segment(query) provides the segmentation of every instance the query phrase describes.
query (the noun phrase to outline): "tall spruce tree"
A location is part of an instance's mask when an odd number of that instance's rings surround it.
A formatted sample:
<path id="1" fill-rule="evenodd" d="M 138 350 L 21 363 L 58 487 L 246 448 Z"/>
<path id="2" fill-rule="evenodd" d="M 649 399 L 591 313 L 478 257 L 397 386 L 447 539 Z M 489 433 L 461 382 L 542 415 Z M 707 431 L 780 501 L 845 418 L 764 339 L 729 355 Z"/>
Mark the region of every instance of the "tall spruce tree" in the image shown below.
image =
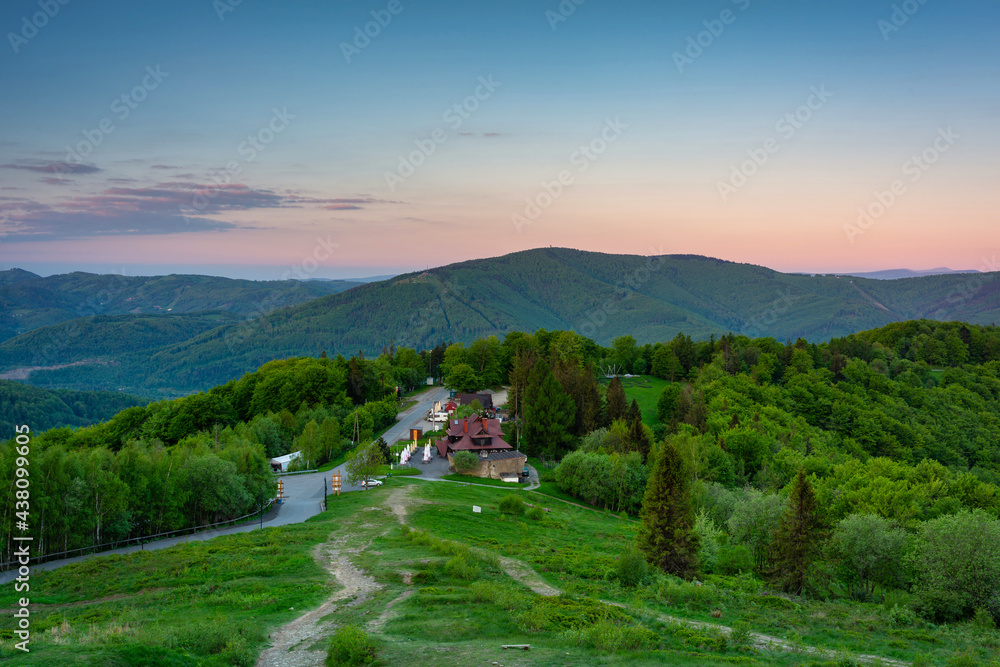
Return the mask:
<path id="1" fill-rule="evenodd" d="M 817 503 L 814 490 L 806 475 L 804 469 L 800 468 L 790 490 L 788 506 L 776 533 L 774 544 L 774 578 L 786 591 L 795 594 L 801 594 L 813 565 L 814 559 L 822 538 L 820 519 L 817 512 Z"/>
<path id="2" fill-rule="evenodd" d="M 558 457 L 570 448 L 574 438 L 572 432 L 576 416 L 576 404 L 555 378 L 547 361 L 539 359 L 529 375 L 528 387 L 525 395 L 526 403 L 524 408 L 526 421 L 525 430 L 526 452 L 530 455 L 544 455 Z"/>
<path id="3" fill-rule="evenodd" d="M 641 421 L 641 411 L 636 399 L 633 399 L 626 413 L 625 417 L 626 423 L 631 424 L 637 421 Z"/>
<path id="4" fill-rule="evenodd" d="M 624 417 L 627 410 L 626 396 L 623 387 L 619 378 L 616 375 L 611 381 L 608 388 L 606 396 L 606 402 L 607 424 L 609 425 L 615 421 Z"/>
<path id="5" fill-rule="evenodd" d="M 643 463 L 646 463 L 651 447 L 651 442 L 641 419 L 637 418 L 632 421 L 629 428 L 628 437 L 630 449 L 641 454 Z"/>
<path id="6" fill-rule="evenodd" d="M 690 477 L 684 469 L 684 462 L 681 454 L 671 442 L 667 441 L 660 446 L 646 490 L 640 515 L 642 525 L 638 538 L 638 546 L 649 562 L 665 572 L 689 579 L 697 572 L 698 566 L 697 556 L 699 543 L 698 536 L 694 531 L 695 517 L 690 492 Z"/>

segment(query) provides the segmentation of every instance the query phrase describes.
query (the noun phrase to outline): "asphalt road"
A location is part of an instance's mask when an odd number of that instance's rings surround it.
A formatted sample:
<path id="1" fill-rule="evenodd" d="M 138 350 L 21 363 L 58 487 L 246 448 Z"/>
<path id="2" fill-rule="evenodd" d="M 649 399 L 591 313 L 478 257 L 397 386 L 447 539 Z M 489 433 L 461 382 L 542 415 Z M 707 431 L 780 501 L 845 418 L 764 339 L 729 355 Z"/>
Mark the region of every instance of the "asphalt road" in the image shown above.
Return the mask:
<path id="1" fill-rule="evenodd" d="M 331 489 L 330 480 L 333 474 L 333 470 L 321 473 L 282 476 L 285 499 L 277 509 L 264 517 L 263 524 L 258 520 L 239 525 L 165 539 L 145 544 L 71 558 L 30 565 L 32 572 L 51 570 L 86 559 L 114 554 L 125 554 L 143 550 L 148 551 L 163 549 L 185 542 L 209 540 L 215 537 L 270 527 L 299 523 L 321 512 L 325 482 L 328 494 Z M 408 437 L 410 428 L 422 428 L 427 431 L 431 426 L 424 417 L 435 401 L 447 399 L 448 389 L 436 387 L 420 396 L 417 403 L 397 416 L 397 424 L 388 430 L 383 437 L 390 443 Z M 16 569 L 0 573 L 0 584 L 8 583 L 18 576 Z M 362 490 L 361 486 L 344 484 L 343 492 Z M 346 483 L 346 467 L 342 465 L 335 469 L 340 471 Z"/>

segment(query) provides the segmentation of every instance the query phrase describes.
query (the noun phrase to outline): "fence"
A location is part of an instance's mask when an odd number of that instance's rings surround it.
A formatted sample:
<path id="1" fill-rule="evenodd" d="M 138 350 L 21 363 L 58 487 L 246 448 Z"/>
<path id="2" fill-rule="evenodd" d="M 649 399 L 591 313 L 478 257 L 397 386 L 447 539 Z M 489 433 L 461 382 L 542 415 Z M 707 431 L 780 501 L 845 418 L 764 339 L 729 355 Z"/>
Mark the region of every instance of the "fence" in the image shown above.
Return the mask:
<path id="1" fill-rule="evenodd" d="M 138 543 L 140 547 L 146 543 L 184 534 L 193 534 L 204 530 L 221 526 L 243 522 L 252 517 L 258 517 L 263 518 L 263 514 L 274 504 L 275 499 L 271 499 L 269 503 L 256 512 L 226 521 L 181 529 L 174 531 L 132 538 L 124 540 L 59 552 L 50 553 L 33 557 L 29 561 L 36 565 L 52 560 L 59 556 L 67 558 L 72 554 L 85 555 L 89 552 L 93 554 L 125 547 L 132 543 Z M 19 561 L 13 560 L 0 563 L 0 572 L 6 571 L 10 565 L 21 565 Z"/>

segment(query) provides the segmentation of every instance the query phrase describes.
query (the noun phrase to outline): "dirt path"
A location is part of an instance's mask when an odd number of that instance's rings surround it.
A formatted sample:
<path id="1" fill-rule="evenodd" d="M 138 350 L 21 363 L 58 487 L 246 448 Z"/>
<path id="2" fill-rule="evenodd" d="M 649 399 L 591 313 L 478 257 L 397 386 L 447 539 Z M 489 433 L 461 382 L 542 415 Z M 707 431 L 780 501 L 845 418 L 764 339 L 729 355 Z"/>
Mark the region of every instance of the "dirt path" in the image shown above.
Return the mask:
<path id="1" fill-rule="evenodd" d="M 329 542 L 317 546 L 312 554 L 343 588 L 317 608 L 306 613 L 283 626 L 271 635 L 271 647 L 262 652 L 255 667 L 321 667 L 325 660 L 325 648 L 321 646 L 311 651 L 312 645 L 330 634 L 334 624 L 320 620 L 333 611 L 342 600 L 352 600 L 346 604 L 354 606 L 362 603 L 375 591 L 383 587 L 352 564 L 347 554 L 356 554 L 368 548 L 370 542 L 359 547 L 345 548 L 341 546 L 347 536 L 341 533 L 341 540 L 332 535 Z"/>
<path id="2" fill-rule="evenodd" d="M 526 564 L 520 561 L 506 557 L 500 557 L 499 559 L 502 568 L 506 574 L 520 583 L 528 587 L 536 593 L 542 596 L 557 596 L 561 594 L 561 591 L 545 582 L 542 577 Z"/>
<path id="3" fill-rule="evenodd" d="M 765 650 L 788 652 L 799 652 L 813 656 L 817 656 L 835 660 L 841 658 L 848 657 L 865 664 L 884 665 L 895 667 L 909 667 L 911 663 L 883 657 L 870 655 L 861 655 L 814 647 L 794 644 L 783 639 L 759 633 L 751 633 L 750 637 L 755 648 Z M 654 616 L 664 623 L 684 625 L 691 628 L 717 631 L 727 636 L 733 631 L 730 627 L 711 623 L 691 620 L 654 612 Z M 599 600 L 604 604 L 621 608 L 628 609 L 625 604 L 604 600 Z"/>
<path id="4" fill-rule="evenodd" d="M 318 607 L 300 616 L 272 633 L 270 647 L 262 652 L 255 667 L 321 667 L 325 659 L 325 649 L 321 646 L 311 651 L 312 646 L 329 635 L 336 625 L 320 620 L 335 611 L 339 603 L 349 599 L 348 606 L 362 604 L 374 592 L 383 587 L 352 564 L 349 556 L 366 550 L 372 542 L 350 548 L 342 546 L 352 537 L 343 529 L 332 535 L 329 542 L 317 546 L 313 553 L 314 558 L 329 572 L 343 588 Z M 405 525 L 408 505 L 414 502 L 410 496 L 413 486 L 407 485 L 394 488 L 384 502 L 400 523 Z M 406 591 L 387 605 L 379 617 L 369 622 L 368 631 L 378 632 L 394 614 L 392 607 L 412 595 L 413 591 Z M 359 528 L 372 528 L 373 524 L 362 524 Z"/>
<path id="5" fill-rule="evenodd" d="M 391 609 L 395 605 L 407 599 L 414 594 L 415 590 L 407 590 L 386 605 L 386 607 L 382 612 L 377 619 L 374 619 L 367 624 L 366 629 L 369 632 L 380 632 L 387 622 L 397 614 Z"/>

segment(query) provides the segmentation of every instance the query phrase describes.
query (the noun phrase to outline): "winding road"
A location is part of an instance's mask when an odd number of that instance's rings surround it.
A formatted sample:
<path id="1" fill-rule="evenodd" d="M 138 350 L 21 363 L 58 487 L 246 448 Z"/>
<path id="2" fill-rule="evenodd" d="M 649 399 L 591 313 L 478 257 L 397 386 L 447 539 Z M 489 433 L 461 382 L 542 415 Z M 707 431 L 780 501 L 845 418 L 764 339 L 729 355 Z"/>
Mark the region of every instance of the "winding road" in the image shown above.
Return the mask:
<path id="1" fill-rule="evenodd" d="M 160 540 L 144 544 L 70 558 L 30 565 L 32 572 L 52 570 L 87 559 L 115 554 L 125 554 L 143 550 L 147 551 L 164 549 L 184 542 L 208 540 L 219 536 L 302 522 L 321 512 L 324 495 L 324 478 L 332 477 L 334 470 L 339 470 L 346 480 L 345 464 L 330 471 L 283 476 L 285 501 L 266 516 L 263 522 L 256 520 L 243 524 Z M 397 423 L 382 436 L 390 443 L 408 437 L 410 428 L 429 429 L 431 425 L 423 419 L 435 402 L 448 398 L 448 388 L 435 387 L 417 396 L 417 403 L 397 415 Z M 18 576 L 16 569 L 0 573 L 0 584 L 10 583 Z M 362 490 L 361 486 L 344 484 L 342 492 Z"/>

